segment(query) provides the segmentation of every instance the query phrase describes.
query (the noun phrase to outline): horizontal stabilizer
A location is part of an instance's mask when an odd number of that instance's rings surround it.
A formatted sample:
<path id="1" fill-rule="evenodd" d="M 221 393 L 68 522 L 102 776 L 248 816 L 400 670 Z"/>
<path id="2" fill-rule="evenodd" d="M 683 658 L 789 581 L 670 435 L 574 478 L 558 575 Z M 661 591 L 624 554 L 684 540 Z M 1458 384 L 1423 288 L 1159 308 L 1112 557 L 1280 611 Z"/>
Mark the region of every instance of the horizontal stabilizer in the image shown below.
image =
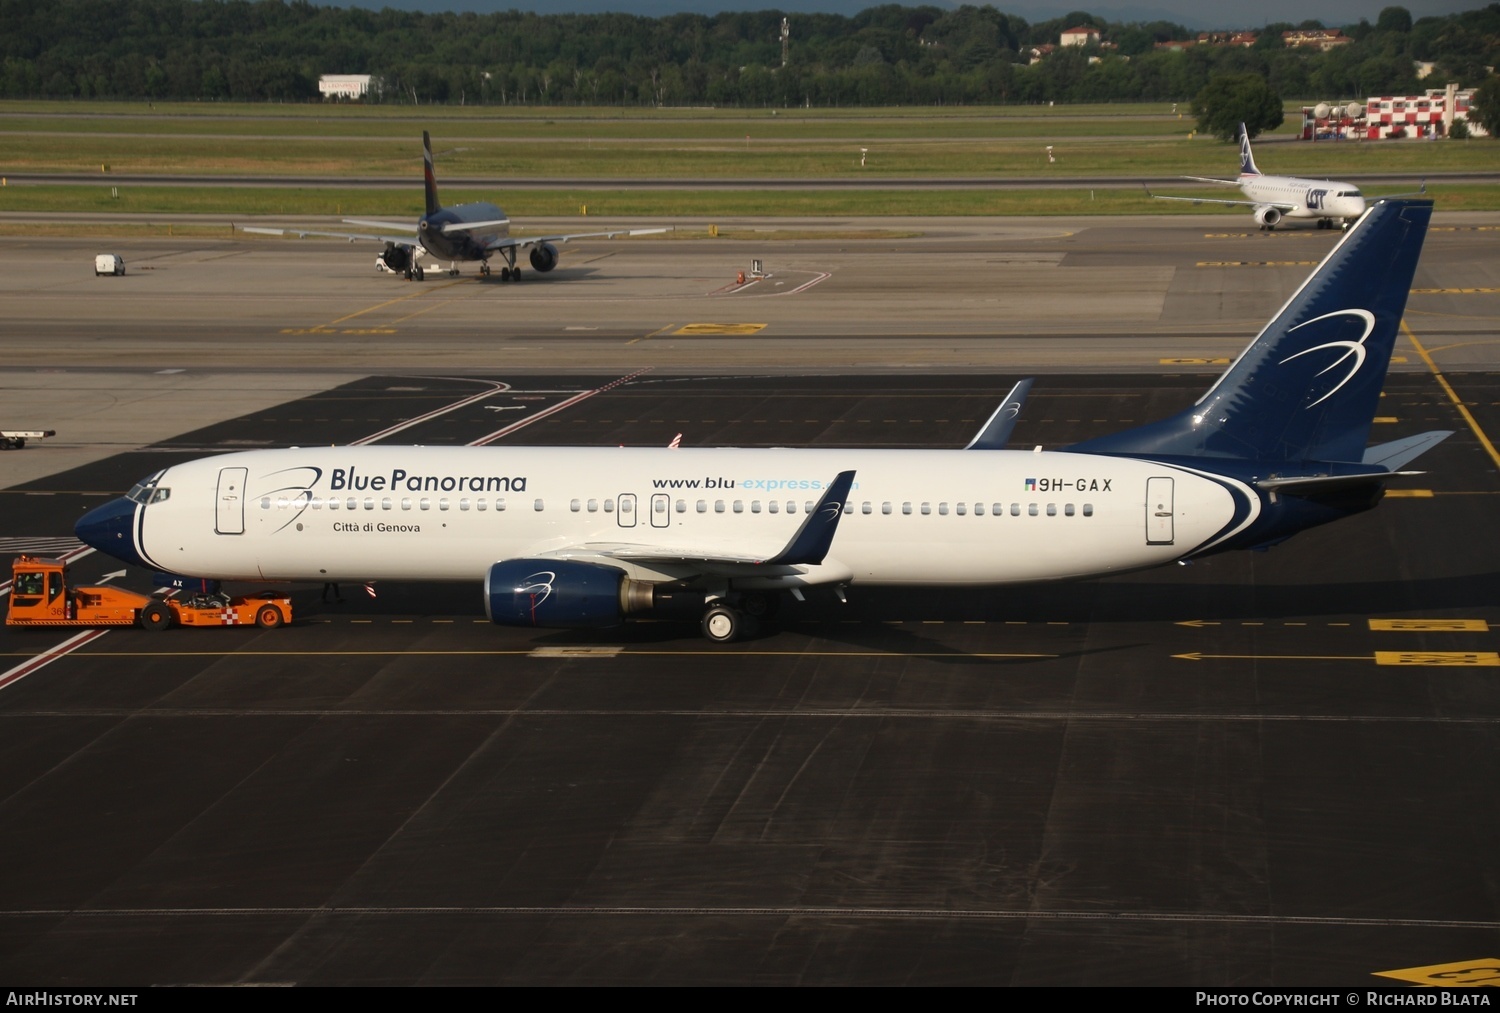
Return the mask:
<path id="1" fill-rule="evenodd" d="M 507 218 L 493 220 L 469 222 L 452 222 L 444 224 L 441 231 L 445 234 L 471 231 L 508 226 L 511 221 Z"/>
<path id="2" fill-rule="evenodd" d="M 1409 477 L 1419 475 L 1424 472 L 1401 472 L 1379 470 L 1352 474 L 1299 477 L 1274 478 L 1257 481 L 1255 485 L 1259 488 L 1271 491 L 1301 495 L 1331 494 L 1349 488 L 1383 482 L 1393 477 Z"/>
<path id="3" fill-rule="evenodd" d="M 344 223 L 363 227 L 398 230 L 407 233 L 414 233 L 418 230 L 411 222 L 403 223 L 398 223 L 375 220 L 349 219 L 342 219 Z"/>
<path id="4" fill-rule="evenodd" d="M 1393 472 L 1452 435 L 1454 431 L 1431 431 L 1422 434 L 1370 447 L 1365 452 L 1362 460 L 1364 464 L 1381 466 Z"/>
<path id="5" fill-rule="evenodd" d="M 993 450 L 1004 449 L 1010 438 L 1025 400 L 1033 383 L 1034 378 L 1027 378 L 1017 383 L 964 450 Z"/>

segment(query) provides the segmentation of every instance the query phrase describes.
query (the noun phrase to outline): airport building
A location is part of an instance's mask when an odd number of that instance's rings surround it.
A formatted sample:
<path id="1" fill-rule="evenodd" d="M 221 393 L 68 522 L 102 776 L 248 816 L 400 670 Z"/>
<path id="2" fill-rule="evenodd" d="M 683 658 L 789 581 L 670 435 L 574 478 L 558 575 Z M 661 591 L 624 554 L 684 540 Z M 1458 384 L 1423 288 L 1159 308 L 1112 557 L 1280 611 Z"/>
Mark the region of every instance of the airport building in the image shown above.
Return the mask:
<path id="1" fill-rule="evenodd" d="M 1472 136 L 1487 136 L 1484 127 L 1468 120 L 1474 89 L 1461 89 L 1454 83 L 1445 88 L 1428 90 L 1422 95 L 1369 97 L 1365 102 L 1323 103 L 1302 107 L 1302 140 L 1340 140 L 1435 139 L 1450 136 L 1455 122 L 1463 122 Z"/>
<path id="2" fill-rule="evenodd" d="M 324 99 L 361 99 L 374 88 L 378 91 L 378 86 L 372 84 L 373 78 L 369 74 L 341 75 L 324 74 L 319 77 L 319 92 Z"/>

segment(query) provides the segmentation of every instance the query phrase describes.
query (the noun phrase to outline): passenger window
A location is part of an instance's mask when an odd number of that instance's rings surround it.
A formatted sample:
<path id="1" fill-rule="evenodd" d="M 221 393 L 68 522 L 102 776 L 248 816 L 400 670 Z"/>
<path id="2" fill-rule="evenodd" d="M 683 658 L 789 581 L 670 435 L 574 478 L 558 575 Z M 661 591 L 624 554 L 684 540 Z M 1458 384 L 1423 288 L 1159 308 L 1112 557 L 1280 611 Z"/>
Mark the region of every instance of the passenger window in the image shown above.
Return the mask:
<path id="1" fill-rule="evenodd" d="M 796 505 L 795 501 L 786 501 L 785 512 L 789 514 L 796 514 Z"/>
<path id="2" fill-rule="evenodd" d="M 991 503 L 991 511 L 994 516 L 1003 516 L 1004 512 L 1004 504 L 1000 503 Z"/>
<path id="3" fill-rule="evenodd" d="M 958 502 L 955 507 L 956 514 L 960 516 L 966 516 L 966 503 Z"/>
<path id="4" fill-rule="evenodd" d="M 701 513 L 706 513 L 708 508 L 707 500 L 698 500 L 696 503 L 696 512 Z"/>
<path id="5" fill-rule="evenodd" d="M 882 503 L 881 511 L 883 515 L 890 515 L 892 512 L 892 504 L 887 501 Z"/>
<path id="6" fill-rule="evenodd" d="M 363 505 L 365 510 L 375 510 L 375 500 L 371 497 L 367 497 L 364 501 Z"/>
<path id="7" fill-rule="evenodd" d="M 927 502 L 923 502 L 920 509 L 922 515 L 931 515 L 931 505 Z"/>
<path id="8" fill-rule="evenodd" d="M 459 501 L 459 511 L 468 511 L 470 508 L 470 501 L 466 498 L 461 498 Z"/>
<path id="9" fill-rule="evenodd" d="M 503 497 L 495 499 L 494 510 L 497 512 L 503 512 L 506 508 L 506 501 Z"/>
<path id="10" fill-rule="evenodd" d="M 327 506 L 329 510 L 338 510 L 340 507 L 340 501 L 335 498 L 330 498 L 327 502 Z"/>
<path id="11" fill-rule="evenodd" d="M 604 502 L 604 512 L 609 513 L 614 511 L 614 499 L 606 499 Z"/>
<path id="12" fill-rule="evenodd" d="M 1083 516 L 1088 517 L 1093 516 L 1094 509 L 1092 504 L 1085 503 L 1082 509 Z"/>
<path id="13" fill-rule="evenodd" d="M 1010 506 L 1010 512 L 1011 516 L 1020 516 L 1021 512 L 1020 503 L 1012 503 Z"/>
<path id="14" fill-rule="evenodd" d="M 861 514 L 868 515 L 872 513 L 872 504 L 867 501 L 861 504 Z"/>
<path id="15" fill-rule="evenodd" d="M 1039 516 L 1039 511 L 1038 504 L 1034 503 L 1029 503 L 1027 510 L 1029 516 Z"/>
<path id="16" fill-rule="evenodd" d="M 1047 516 L 1057 516 L 1057 511 L 1056 504 L 1052 503 L 1048 503 L 1046 506 L 1046 512 Z"/>
<path id="17" fill-rule="evenodd" d="M 580 511 L 582 507 L 581 501 L 577 499 L 572 499 L 570 502 L 570 511 L 575 513 Z"/>
<path id="18" fill-rule="evenodd" d="M 778 513 L 780 505 L 777 501 L 769 501 L 767 505 L 768 512 L 774 514 Z"/>
<path id="19" fill-rule="evenodd" d="M 408 512 L 412 506 L 410 498 L 401 498 L 401 509 Z"/>
<path id="20" fill-rule="evenodd" d="M 598 500 L 594 499 L 588 499 L 586 508 L 588 512 L 598 512 L 599 506 Z"/>
<path id="21" fill-rule="evenodd" d="M 476 512 L 482 512 L 487 510 L 488 505 L 488 501 L 484 499 L 477 499 L 474 504 Z"/>
<path id="22" fill-rule="evenodd" d="M 757 500 L 751 502 L 750 510 L 752 514 L 757 514 L 761 512 L 761 502 Z"/>
<path id="23" fill-rule="evenodd" d="M 949 510 L 947 502 L 941 502 L 938 507 L 938 511 L 940 515 L 944 516 L 948 515 Z"/>
<path id="24" fill-rule="evenodd" d="M 441 497 L 438 502 L 439 511 L 447 511 L 449 508 L 449 500 L 445 497 Z M 427 500 L 422 500 L 422 509 L 427 509 Z"/>
<path id="25" fill-rule="evenodd" d="M 544 500 L 540 498 L 534 499 L 534 511 L 540 512 L 544 510 Z M 497 510 L 502 509 L 501 504 L 504 501 L 497 500 Z"/>
<path id="26" fill-rule="evenodd" d="M 288 500 L 284 497 L 277 498 L 276 504 L 277 508 L 283 510 L 288 507 Z"/>
<path id="27" fill-rule="evenodd" d="M 353 497 L 348 497 L 345 504 L 346 508 L 347 509 L 352 511 L 358 509 L 358 501 Z"/>
<path id="28" fill-rule="evenodd" d="M 264 510 L 269 510 L 271 506 L 271 501 L 269 497 L 263 497 L 261 501 L 261 508 Z"/>
<path id="29" fill-rule="evenodd" d="M 1065 505 L 1064 512 L 1065 516 L 1072 517 L 1075 513 L 1075 508 L 1073 504 L 1070 503 Z"/>
<path id="30" fill-rule="evenodd" d="M 714 504 L 714 512 L 719 513 L 725 512 L 725 502 L 722 500 L 716 500 Z"/>
<path id="31" fill-rule="evenodd" d="M 909 502 L 903 502 L 902 504 L 901 511 L 903 515 L 910 515 L 912 512 L 912 504 Z"/>
<path id="32" fill-rule="evenodd" d="M 675 501 L 675 511 L 678 513 L 685 513 L 687 508 L 685 500 L 680 499 Z"/>
<path id="33" fill-rule="evenodd" d="M 744 501 L 734 500 L 732 509 L 734 513 L 742 513 L 744 509 L 743 502 Z"/>

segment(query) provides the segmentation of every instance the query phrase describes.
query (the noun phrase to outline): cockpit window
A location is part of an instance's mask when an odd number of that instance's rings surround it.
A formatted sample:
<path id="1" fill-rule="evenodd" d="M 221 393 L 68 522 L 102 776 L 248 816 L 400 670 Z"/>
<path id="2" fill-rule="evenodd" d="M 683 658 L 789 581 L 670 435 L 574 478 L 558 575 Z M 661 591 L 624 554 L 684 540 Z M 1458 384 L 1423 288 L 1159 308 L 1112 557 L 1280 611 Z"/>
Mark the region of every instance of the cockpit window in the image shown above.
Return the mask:
<path id="1" fill-rule="evenodd" d="M 1357 190 L 1351 190 L 1347 191 L 1341 191 L 1337 193 L 1337 196 L 1342 197 L 1362 197 L 1361 191 Z"/>
<path id="2" fill-rule="evenodd" d="M 169 488 L 159 487 L 151 491 L 148 503 L 153 504 L 164 502 L 170 498 L 171 491 Z"/>
<path id="3" fill-rule="evenodd" d="M 165 468 L 134 485 L 124 498 L 136 503 L 143 504 L 159 501 L 152 496 L 157 483 L 165 473 Z M 160 498 L 166 499 L 167 495 Z"/>

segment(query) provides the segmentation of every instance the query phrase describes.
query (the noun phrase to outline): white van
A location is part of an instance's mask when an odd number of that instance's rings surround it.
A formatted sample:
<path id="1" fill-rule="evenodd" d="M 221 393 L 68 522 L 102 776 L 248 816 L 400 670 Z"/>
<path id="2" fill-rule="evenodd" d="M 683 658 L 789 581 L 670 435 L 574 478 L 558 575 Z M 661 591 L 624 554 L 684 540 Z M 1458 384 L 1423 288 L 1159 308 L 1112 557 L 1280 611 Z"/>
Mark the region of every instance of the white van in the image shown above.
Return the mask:
<path id="1" fill-rule="evenodd" d="M 123 260 L 118 254 L 97 254 L 95 260 L 95 276 L 110 275 L 119 276 L 125 274 L 125 265 Z"/>

